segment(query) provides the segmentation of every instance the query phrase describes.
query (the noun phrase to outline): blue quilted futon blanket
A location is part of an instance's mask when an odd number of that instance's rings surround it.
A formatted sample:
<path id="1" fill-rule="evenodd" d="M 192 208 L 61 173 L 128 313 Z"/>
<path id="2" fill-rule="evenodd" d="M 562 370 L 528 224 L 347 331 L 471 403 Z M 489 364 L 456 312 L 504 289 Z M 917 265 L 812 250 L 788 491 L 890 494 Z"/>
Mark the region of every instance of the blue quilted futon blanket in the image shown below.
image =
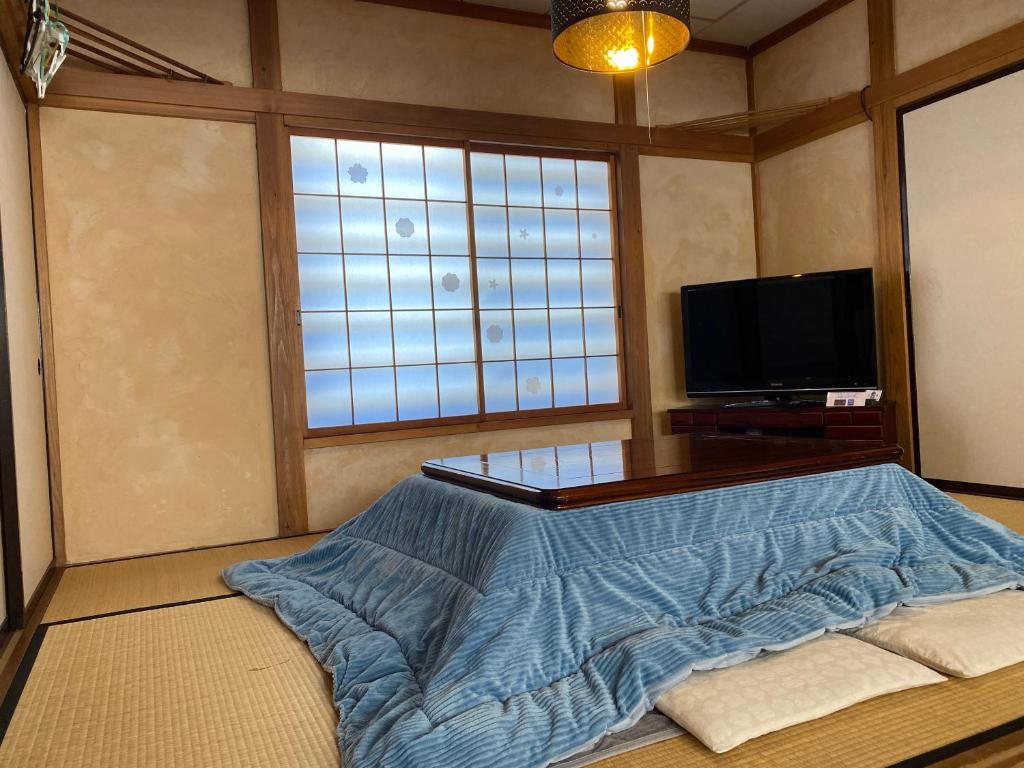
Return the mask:
<path id="1" fill-rule="evenodd" d="M 419 476 L 403 480 L 363 514 L 338 528 L 306 553 L 274 560 L 241 562 L 224 571 L 226 584 L 275 609 L 333 675 L 333 694 L 340 717 L 338 739 L 346 768 L 535 768 L 566 757 L 611 732 L 632 726 L 665 690 L 697 670 L 738 663 L 765 649 L 787 648 L 831 629 L 847 628 L 884 615 L 901 603 L 920 604 L 1024 585 L 1024 538 L 980 516 L 895 465 L 890 465 L 559 512 L 541 510 Z"/>

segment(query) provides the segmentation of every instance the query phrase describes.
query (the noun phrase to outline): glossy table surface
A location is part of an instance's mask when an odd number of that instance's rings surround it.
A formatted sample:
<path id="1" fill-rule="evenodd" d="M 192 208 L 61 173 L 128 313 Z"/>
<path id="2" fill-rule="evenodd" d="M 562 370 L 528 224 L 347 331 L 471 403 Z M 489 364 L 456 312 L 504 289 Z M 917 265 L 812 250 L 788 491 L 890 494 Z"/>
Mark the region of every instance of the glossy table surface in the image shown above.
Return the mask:
<path id="1" fill-rule="evenodd" d="M 898 461 L 903 451 L 898 446 L 870 441 L 842 441 L 792 437 L 698 434 L 669 436 L 652 441 L 627 440 L 589 443 L 427 460 L 421 467 L 425 475 L 547 508 L 560 509 L 790 477 Z"/>

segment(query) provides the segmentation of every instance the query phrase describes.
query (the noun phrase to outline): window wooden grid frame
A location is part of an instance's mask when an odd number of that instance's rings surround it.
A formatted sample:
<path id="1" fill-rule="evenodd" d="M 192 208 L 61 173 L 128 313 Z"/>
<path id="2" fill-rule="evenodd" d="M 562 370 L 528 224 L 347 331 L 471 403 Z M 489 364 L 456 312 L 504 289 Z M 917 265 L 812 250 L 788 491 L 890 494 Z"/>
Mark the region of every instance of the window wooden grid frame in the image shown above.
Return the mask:
<path id="1" fill-rule="evenodd" d="M 291 170 L 291 137 L 303 137 L 457 149 L 462 150 L 471 294 L 475 358 L 471 363 L 476 369 L 477 412 L 469 415 L 425 418 L 321 427 L 309 427 L 305 385 L 299 388 L 300 410 L 304 417 L 303 436 L 306 441 L 324 441 L 334 437 L 354 439 L 384 433 L 407 431 L 419 435 L 436 427 L 441 434 L 473 431 L 477 425 L 484 429 L 507 428 L 525 428 L 546 423 L 564 423 L 565 419 L 577 416 L 582 423 L 589 414 L 600 418 L 630 418 L 629 404 L 630 400 L 625 372 L 626 352 L 624 345 L 619 228 L 619 208 L 617 196 L 617 154 L 607 150 L 569 149 L 511 145 L 468 140 L 462 141 L 333 129 L 288 128 L 288 166 Z M 484 384 L 484 362 L 482 353 L 481 326 L 471 160 L 475 152 L 538 158 L 538 165 L 545 158 L 604 162 L 608 164 L 609 240 L 611 255 L 615 355 L 602 356 L 616 360 L 616 376 L 619 398 L 616 402 L 591 405 L 557 406 L 520 410 L 490 412 L 486 410 Z M 300 370 L 305 370 L 302 326 L 297 321 L 296 328 Z M 392 364 L 378 367 L 392 369 L 396 378 L 398 365 L 394 356 L 394 330 L 391 326 Z M 548 317 L 549 373 L 552 363 L 550 316 L 551 307 L 549 300 L 546 307 Z M 294 298 L 296 319 L 305 314 L 297 294 Z M 290 199 L 295 200 L 295 192 L 293 174 L 288 174 Z M 584 385 L 589 388 L 586 350 L 584 345 Z M 579 237 L 577 261 L 581 261 L 580 280 L 582 284 L 582 243 Z M 580 286 L 581 322 L 585 322 L 583 292 Z M 390 293 L 390 252 L 381 256 L 389 266 L 388 284 Z M 435 312 L 433 297 L 434 276 L 431 270 L 432 316 Z M 297 245 L 293 257 L 297 270 L 300 251 Z M 435 334 L 435 372 L 442 363 L 438 360 Z M 428 261 L 433 258 L 428 240 L 428 253 L 420 256 Z M 548 256 L 545 244 L 543 257 L 546 277 Z M 564 208 L 576 212 L 578 218 L 581 207 Z M 551 378 L 552 404 L 554 400 L 553 374 Z M 513 341 L 513 363 L 518 362 Z M 508 310 L 514 324 L 514 307 Z M 337 199 L 344 197 L 339 184 Z M 297 225 L 293 207 L 292 226 Z M 429 200 L 425 197 L 422 201 L 426 210 Z M 381 200 L 390 199 L 382 190 Z M 537 209 L 543 211 L 547 207 L 542 203 Z M 545 278 L 545 292 L 550 289 Z M 398 392 L 396 387 L 396 418 Z"/>

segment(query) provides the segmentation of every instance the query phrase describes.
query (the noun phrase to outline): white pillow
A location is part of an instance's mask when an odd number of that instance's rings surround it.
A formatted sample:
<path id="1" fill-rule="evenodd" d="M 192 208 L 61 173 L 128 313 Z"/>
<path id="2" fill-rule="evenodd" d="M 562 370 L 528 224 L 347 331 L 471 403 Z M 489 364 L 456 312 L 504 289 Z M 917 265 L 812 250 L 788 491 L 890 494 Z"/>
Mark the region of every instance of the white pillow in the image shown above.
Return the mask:
<path id="1" fill-rule="evenodd" d="M 927 665 L 947 674 L 958 677 L 974 677 L 1024 661 L 1024 591 L 1010 590 L 985 596 L 924 607 L 901 607 L 888 617 L 858 630 L 853 636 Z"/>
<path id="2" fill-rule="evenodd" d="M 881 695 L 945 681 L 944 677 L 925 667 L 845 635 L 830 633 L 786 651 L 765 654 L 737 666 L 706 672 L 697 672 L 662 696 L 656 706 L 716 753 L 725 752 L 755 737 L 825 716 L 852 705 Z"/>

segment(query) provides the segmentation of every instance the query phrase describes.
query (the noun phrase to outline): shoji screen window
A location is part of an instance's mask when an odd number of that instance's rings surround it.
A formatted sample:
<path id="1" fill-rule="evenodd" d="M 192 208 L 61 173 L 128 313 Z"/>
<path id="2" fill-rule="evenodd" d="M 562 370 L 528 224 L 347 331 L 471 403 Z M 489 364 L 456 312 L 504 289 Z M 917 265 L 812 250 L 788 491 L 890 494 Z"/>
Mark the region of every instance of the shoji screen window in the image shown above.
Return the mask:
<path id="1" fill-rule="evenodd" d="M 462 148 L 292 137 L 292 157 L 308 426 L 315 428 L 467 416 L 479 412 L 464 157 Z"/>
<path id="2" fill-rule="evenodd" d="M 619 403 L 620 397 L 618 326 L 609 162 L 596 160 L 473 152 L 471 158 L 476 263 L 485 410 L 489 413 Z"/>
<path id="3" fill-rule="evenodd" d="M 461 147 L 293 136 L 291 143 L 308 429 L 354 429 L 371 425 L 512 417 L 549 409 L 620 402 L 616 308 L 608 162 L 467 152 Z"/>

